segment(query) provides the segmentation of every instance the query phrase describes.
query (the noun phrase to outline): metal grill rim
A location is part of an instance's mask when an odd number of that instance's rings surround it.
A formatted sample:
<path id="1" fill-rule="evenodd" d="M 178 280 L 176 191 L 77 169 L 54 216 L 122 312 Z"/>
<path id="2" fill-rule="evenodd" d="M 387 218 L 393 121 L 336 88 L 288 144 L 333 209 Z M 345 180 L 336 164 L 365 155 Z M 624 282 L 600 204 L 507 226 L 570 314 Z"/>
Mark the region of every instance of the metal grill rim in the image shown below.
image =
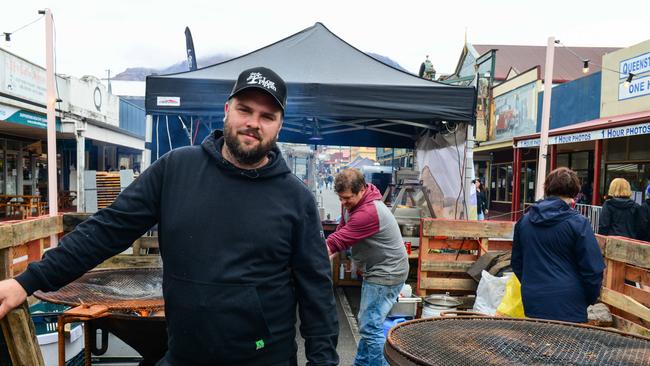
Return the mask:
<path id="1" fill-rule="evenodd" d="M 536 364 L 541 365 L 569 364 L 574 365 L 650 365 L 650 338 L 630 334 L 619 331 L 579 324 L 535 319 L 521 319 L 475 316 L 459 316 L 455 317 L 429 318 L 402 323 L 389 331 L 385 353 L 392 365 L 447 365 L 451 366 Z"/>

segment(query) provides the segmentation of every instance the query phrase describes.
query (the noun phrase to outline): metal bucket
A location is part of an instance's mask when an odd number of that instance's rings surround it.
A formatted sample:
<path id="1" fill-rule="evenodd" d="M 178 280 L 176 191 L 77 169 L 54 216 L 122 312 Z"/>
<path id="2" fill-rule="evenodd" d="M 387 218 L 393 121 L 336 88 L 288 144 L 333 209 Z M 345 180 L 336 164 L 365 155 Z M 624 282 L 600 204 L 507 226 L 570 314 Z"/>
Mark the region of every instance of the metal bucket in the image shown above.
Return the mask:
<path id="1" fill-rule="evenodd" d="M 461 301 L 447 294 L 436 294 L 428 296 L 424 299 L 424 303 L 422 311 L 422 318 L 439 317 L 442 312 L 457 310 L 457 307 L 461 305 Z"/>

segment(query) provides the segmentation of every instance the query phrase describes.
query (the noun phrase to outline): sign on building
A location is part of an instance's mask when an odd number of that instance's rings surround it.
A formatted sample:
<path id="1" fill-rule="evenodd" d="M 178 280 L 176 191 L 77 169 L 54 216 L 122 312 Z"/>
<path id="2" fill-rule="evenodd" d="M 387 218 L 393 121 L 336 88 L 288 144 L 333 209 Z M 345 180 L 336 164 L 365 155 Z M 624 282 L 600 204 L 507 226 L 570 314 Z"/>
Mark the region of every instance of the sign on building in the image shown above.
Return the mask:
<path id="1" fill-rule="evenodd" d="M 495 107 L 495 112 L 494 135 L 496 140 L 506 139 L 515 136 L 530 134 L 536 132 L 536 110 L 535 106 L 536 90 L 536 83 L 534 82 L 522 86 L 499 96 L 494 99 Z"/>

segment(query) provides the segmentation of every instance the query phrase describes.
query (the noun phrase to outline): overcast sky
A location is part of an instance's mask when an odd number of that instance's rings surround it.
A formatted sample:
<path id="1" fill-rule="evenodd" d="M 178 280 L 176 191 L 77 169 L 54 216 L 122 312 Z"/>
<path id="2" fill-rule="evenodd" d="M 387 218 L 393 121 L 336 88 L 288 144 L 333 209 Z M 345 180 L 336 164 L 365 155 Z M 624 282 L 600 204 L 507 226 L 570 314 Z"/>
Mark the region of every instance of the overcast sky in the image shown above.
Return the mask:
<path id="1" fill-rule="evenodd" d="M 445 74 L 453 71 L 462 48 L 466 28 L 470 44 L 505 44 L 544 45 L 551 34 L 568 46 L 588 46 L 627 47 L 650 38 L 650 1 L 635 2 L 550 0 L 532 2 L 523 0 L 385 1 L 326 0 L 322 1 L 249 1 L 187 0 L 183 1 L 151 0 L 61 0 L 57 1 L 3 0 L 0 15 L 0 32 L 10 32 L 38 17 L 37 10 L 47 7 L 53 10 L 57 36 L 57 72 L 79 76 L 90 74 L 105 78 L 107 68 L 115 74 L 133 66 L 164 67 L 185 59 L 184 27 L 189 26 L 193 34 L 197 57 L 218 53 L 243 54 L 272 43 L 310 26 L 319 21 L 340 37 L 365 52 L 373 52 L 392 58 L 408 70 L 415 73 L 428 53 L 437 70 Z M 13 35 L 9 51 L 44 66 L 44 23 L 43 19 Z M 0 46 L 6 48 L 4 40 L 0 38 Z"/>

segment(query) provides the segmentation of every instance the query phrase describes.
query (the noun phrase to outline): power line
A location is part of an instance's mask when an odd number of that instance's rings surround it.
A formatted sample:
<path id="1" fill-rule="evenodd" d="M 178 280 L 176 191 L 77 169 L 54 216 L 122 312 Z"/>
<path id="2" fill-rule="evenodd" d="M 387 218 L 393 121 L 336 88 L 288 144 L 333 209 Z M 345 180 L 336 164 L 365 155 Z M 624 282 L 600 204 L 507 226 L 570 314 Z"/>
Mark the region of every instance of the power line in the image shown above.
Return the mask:
<path id="1" fill-rule="evenodd" d="M 22 26 L 21 26 L 15 30 L 10 32 L 3 32 L 5 36 L 5 39 L 8 43 L 11 39 L 10 40 L 11 35 L 12 35 L 24 29 L 40 20 L 45 16 L 43 15 L 40 16 L 34 20 Z"/>
<path id="2" fill-rule="evenodd" d="M 607 68 L 602 65 L 592 61 L 579 55 L 570 48 L 562 43 L 558 40 L 557 39 L 556 43 L 567 50 L 582 62 L 586 65 L 590 64 L 600 68 L 601 70 L 605 70 L 613 72 L 620 76 L 621 72 L 619 70 L 615 70 Z M 630 74 L 634 75 L 635 74 L 629 73 Z"/>

